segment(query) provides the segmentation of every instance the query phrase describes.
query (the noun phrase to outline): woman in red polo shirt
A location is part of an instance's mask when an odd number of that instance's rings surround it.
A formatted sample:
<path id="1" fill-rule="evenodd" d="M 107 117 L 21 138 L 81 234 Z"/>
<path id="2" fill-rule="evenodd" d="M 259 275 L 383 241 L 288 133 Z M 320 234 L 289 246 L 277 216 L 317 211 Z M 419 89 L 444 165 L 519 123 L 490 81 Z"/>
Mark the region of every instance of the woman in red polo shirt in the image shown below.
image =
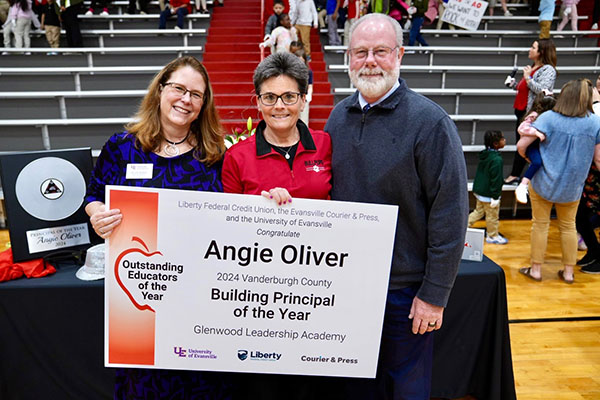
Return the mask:
<path id="1" fill-rule="evenodd" d="M 222 179 L 225 192 L 263 195 L 272 198 L 280 204 L 285 201 L 290 201 L 289 196 L 301 198 L 322 199 L 329 199 L 331 186 L 331 141 L 329 135 L 323 131 L 310 130 L 299 118 L 301 111 L 304 107 L 308 84 L 308 69 L 301 59 L 289 53 L 276 53 L 263 60 L 255 70 L 254 81 L 258 107 L 264 119 L 257 126 L 255 135 L 234 145 L 226 152 L 223 166 Z"/>

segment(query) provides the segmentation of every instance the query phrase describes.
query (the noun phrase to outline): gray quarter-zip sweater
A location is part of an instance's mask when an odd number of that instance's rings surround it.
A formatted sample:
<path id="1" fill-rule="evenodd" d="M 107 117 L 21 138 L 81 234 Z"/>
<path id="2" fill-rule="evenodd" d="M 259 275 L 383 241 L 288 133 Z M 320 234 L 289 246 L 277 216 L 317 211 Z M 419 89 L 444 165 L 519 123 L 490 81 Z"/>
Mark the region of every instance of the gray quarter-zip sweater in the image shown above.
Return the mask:
<path id="1" fill-rule="evenodd" d="M 468 214 L 468 200 L 466 167 L 461 142 L 454 123 L 440 106 L 409 89 L 404 80 L 400 79 L 400 87 L 384 101 L 363 113 L 358 100 L 358 92 L 339 103 L 331 113 L 325 129 L 331 135 L 333 152 L 332 161 L 333 182 L 332 199 L 348 201 L 399 205 L 389 289 L 393 290 L 420 283 L 417 297 L 426 302 L 445 307 L 455 279 L 463 250 Z"/>

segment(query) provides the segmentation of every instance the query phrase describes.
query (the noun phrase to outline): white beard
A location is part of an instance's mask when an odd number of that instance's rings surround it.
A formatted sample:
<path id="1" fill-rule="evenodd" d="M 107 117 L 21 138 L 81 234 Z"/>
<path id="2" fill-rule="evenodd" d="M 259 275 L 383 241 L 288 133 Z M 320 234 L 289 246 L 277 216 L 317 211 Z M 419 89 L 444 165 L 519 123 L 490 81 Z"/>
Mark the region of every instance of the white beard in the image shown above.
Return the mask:
<path id="1" fill-rule="evenodd" d="M 390 71 L 383 70 L 381 67 L 371 68 L 363 67 L 358 70 L 349 70 L 348 73 L 352 83 L 364 97 L 371 98 L 378 98 L 382 96 L 393 87 L 394 84 L 398 81 L 400 72 L 400 63 L 398 59 L 394 68 Z M 383 75 L 370 79 L 366 78 L 365 75 L 379 75 L 379 74 Z"/>

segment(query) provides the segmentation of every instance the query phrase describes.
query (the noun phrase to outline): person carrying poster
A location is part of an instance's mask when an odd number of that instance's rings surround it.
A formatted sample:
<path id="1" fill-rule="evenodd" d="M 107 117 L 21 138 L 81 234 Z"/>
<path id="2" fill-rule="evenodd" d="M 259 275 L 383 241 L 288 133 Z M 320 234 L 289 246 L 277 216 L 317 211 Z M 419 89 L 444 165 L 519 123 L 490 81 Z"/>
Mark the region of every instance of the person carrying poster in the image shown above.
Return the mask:
<path id="1" fill-rule="evenodd" d="M 325 200 L 329 200 L 331 187 L 331 140 L 326 132 L 309 129 L 300 118 L 301 111 L 305 106 L 308 83 L 308 70 L 303 60 L 290 53 L 274 53 L 263 60 L 255 70 L 253 79 L 257 98 L 257 106 L 264 119 L 258 124 L 255 134 L 231 147 L 226 153 L 222 173 L 223 184 L 225 193 L 256 194 L 269 198 L 281 205 L 292 201 L 290 196 Z M 324 379 L 304 376 L 266 375 L 254 374 L 240 377 L 244 382 L 244 395 L 239 399 L 311 399 L 319 397 L 319 384 Z"/>
<path id="2" fill-rule="evenodd" d="M 441 107 L 409 89 L 403 79 L 398 78 L 403 51 L 401 26 L 393 19 L 381 14 L 369 14 L 359 19 L 350 31 L 349 75 L 358 92 L 339 103 L 332 112 L 325 128 L 332 138 L 332 172 L 333 176 L 332 199 L 337 200 L 399 205 L 389 287 L 376 379 L 342 379 L 339 390 L 342 399 L 429 399 L 432 372 L 433 332 L 442 326 L 444 309 L 455 279 L 464 245 L 468 210 L 466 168 L 460 140 L 454 123 Z"/>

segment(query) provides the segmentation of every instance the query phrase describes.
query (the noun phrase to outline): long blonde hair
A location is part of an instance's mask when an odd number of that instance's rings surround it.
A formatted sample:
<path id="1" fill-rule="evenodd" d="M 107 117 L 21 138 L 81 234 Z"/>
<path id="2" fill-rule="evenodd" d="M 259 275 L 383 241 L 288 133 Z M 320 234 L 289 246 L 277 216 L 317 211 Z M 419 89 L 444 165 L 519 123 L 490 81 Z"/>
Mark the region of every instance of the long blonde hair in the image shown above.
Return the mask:
<path id="1" fill-rule="evenodd" d="M 214 103 L 213 92 L 207 71 L 200 61 L 191 56 L 184 56 L 176 59 L 167 64 L 154 78 L 150 84 L 147 92 L 135 116 L 135 120 L 124 127 L 134 136 L 144 152 L 159 151 L 162 140 L 162 128 L 160 120 L 160 103 L 161 89 L 175 71 L 183 67 L 189 66 L 201 74 L 206 84 L 203 104 L 197 119 L 193 121 L 190 127 L 190 132 L 194 136 L 196 143 L 193 154 L 196 159 L 209 165 L 221 160 L 225 150 L 223 129 Z"/>

